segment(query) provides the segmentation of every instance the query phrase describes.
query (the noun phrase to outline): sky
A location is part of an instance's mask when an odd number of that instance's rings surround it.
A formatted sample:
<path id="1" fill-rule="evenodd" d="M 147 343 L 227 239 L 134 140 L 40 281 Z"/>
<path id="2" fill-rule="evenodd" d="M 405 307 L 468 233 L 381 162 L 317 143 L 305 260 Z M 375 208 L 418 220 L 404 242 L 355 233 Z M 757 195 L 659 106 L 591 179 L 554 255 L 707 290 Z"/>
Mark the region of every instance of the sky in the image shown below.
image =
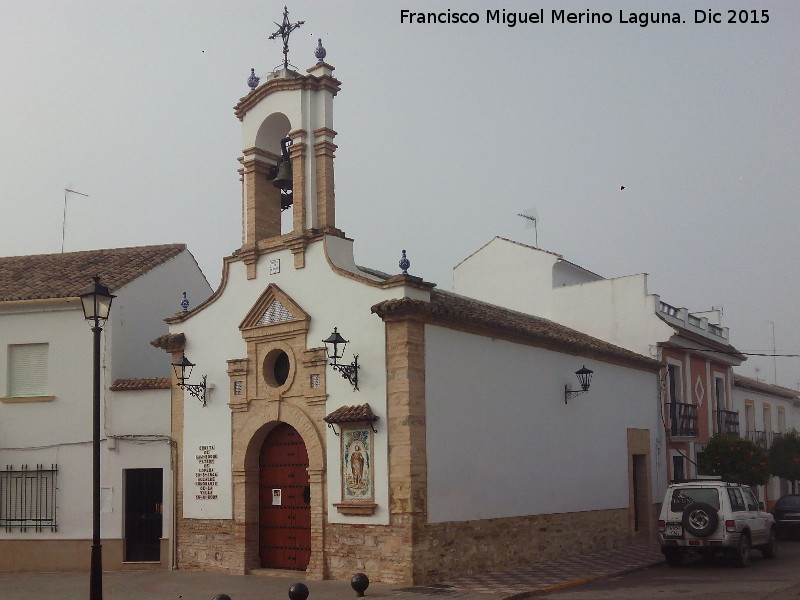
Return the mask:
<path id="1" fill-rule="evenodd" d="M 800 2 L 764 0 L 754 12 L 732 13 L 753 22 L 727 23 L 737 2 L 665 0 L 644 3 L 627 1 L 345 1 L 325 3 L 302 0 L 289 3 L 290 21 L 306 21 L 291 35 L 289 61 L 303 71 L 312 66 L 319 37 L 342 85 L 334 103 L 337 226 L 355 241 L 356 263 L 395 274 L 403 248 L 412 262 L 410 273 L 452 290 L 452 267 L 496 236 L 542 247 L 607 278 L 647 272 L 650 291 L 669 304 L 698 312 L 721 306 L 732 344 L 745 353 L 800 354 L 798 204 L 800 185 Z M 231 109 L 246 92 L 251 67 L 262 77 L 282 63 L 281 41 L 268 39 L 282 19 L 283 3 L 238 0 L 84 1 L 3 0 L 0 4 L 0 256 L 165 243 L 186 243 L 214 288 L 220 283 L 222 259 L 241 246 L 240 124 Z M 788 387 L 800 388 L 800 357 L 751 357 L 737 372 Z M 401 23 L 401 12 L 476 13 L 478 23 Z M 487 23 L 487 10 L 511 13 L 543 10 L 544 23 Z M 611 23 L 556 23 L 552 11 L 609 13 Z M 627 15 L 643 12 L 678 12 L 684 23 L 638 25 Z M 535 230 L 518 213 L 537 214 Z M 708 9 L 719 14 L 721 23 L 709 22 Z"/>

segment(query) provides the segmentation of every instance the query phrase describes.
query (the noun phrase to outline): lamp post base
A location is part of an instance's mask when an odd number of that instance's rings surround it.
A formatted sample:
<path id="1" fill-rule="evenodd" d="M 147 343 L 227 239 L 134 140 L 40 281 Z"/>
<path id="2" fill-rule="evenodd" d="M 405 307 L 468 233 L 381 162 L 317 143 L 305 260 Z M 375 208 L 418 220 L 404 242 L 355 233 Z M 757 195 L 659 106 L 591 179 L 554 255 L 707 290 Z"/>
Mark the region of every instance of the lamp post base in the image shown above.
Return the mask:
<path id="1" fill-rule="evenodd" d="M 90 600 L 102 600 L 103 596 L 102 585 L 102 544 L 93 544 L 91 550 L 90 592 Z"/>

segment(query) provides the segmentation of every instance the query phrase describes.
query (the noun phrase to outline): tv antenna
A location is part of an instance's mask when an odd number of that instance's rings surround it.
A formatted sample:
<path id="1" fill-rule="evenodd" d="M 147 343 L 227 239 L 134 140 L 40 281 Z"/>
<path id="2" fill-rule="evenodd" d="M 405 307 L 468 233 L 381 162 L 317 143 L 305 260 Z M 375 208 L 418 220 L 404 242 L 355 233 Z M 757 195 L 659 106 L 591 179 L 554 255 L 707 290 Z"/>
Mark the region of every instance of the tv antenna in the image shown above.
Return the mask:
<path id="1" fill-rule="evenodd" d="M 529 208 L 518 214 L 517 215 L 525 220 L 525 229 L 534 228 L 535 236 L 535 245 L 538 249 L 538 230 L 537 226 L 539 218 L 536 208 Z"/>
<path id="2" fill-rule="evenodd" d="M 79 194 L 80 196 L 89 197 L 88 195 L 68 188 L 64 188 L 64 204 L 62 222 L 62 238 L 61 253 L 64 253 L 65 232 L 66 214 L 68 193 Z"/>

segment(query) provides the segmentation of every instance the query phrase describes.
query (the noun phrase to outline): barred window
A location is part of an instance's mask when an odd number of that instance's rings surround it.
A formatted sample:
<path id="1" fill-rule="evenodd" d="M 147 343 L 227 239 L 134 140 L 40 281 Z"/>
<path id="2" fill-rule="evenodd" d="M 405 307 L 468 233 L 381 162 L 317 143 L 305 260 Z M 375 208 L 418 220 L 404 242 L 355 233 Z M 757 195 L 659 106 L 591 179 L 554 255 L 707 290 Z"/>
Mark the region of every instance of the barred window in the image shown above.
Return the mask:
<path id="1" fill-rule="evenodd" d="M 0 526 L 4 527 L 6 532 L 32 530 L 38 532 L 47 530 L 57 532 L 56 506 L 57 474 L 59 468 L 54 464 L 48 468 L 44 465 L 37 464 L 35 469 L 29 469 L 26 464 L 17 469 L 10 465 L 0 472 Z"/>

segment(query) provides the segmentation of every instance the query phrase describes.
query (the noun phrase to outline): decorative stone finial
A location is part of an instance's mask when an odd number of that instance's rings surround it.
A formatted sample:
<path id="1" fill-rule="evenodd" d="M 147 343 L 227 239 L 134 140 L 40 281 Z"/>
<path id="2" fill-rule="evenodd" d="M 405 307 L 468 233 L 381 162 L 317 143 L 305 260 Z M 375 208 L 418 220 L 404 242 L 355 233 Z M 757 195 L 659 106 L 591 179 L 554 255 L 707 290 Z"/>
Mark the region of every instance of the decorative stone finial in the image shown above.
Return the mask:
<path id="1" fill-rule="evenodd" d="M 315 56 L 317 59 L 318 64 L 323 63 L 327 53 L 325 49 L 322 45 L 321 38 L 318 38 L 318 45 L 315 51 Z"/>
<path id="2" fill-rule="evenodd" d="M 402 252 L 402 257 L 398 264 L 402 271 L 402 275 L 407 275 L 409 269 L 411 265 L 410 260 L 406 257 L 406 252 L 405 248 Z"/>
<path id="3" fill-rule="evenodd" d="M 183 312 L 188 312 L 189 306 L 190 305 L 189 301 L 187 297 L 187 294 L 184 290 L 182 297 L 182 299 L 180 303 Z"/>
<path id="4" fill-rule="evenodd" d="M 251 90 L 255 90 L 258 85 L 259 85 L 260 79 L 255 73 L 253 68 L 251 68 L 251 73 L 247 80 L 247 83 Z"/>

